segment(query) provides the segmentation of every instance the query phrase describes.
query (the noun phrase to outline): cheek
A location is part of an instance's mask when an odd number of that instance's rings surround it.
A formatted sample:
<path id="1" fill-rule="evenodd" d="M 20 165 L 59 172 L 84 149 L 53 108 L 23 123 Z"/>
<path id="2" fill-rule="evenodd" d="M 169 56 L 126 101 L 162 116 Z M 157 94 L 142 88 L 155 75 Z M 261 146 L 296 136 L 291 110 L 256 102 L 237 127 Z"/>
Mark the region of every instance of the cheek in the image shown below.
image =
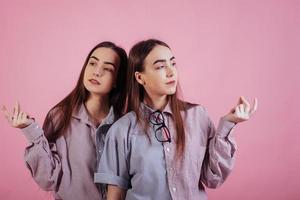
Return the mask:
<path id="1" fill-rule="evenodd" d="M 162 74 L 160 73 L 156 73 L 149 77 L 146 83 L 148 82 L 148 85 L 155 88 L 159 88 L 163 87 L 164 79 Z"/>
<path id="2" fill-rule="evenodd" d="M 104 84 L 106 88 L 109 88 L 113 87 L 114 82 L 115 78 L 113 75 L 106 75 L 108 76 L 104 76 L 102 80 L 103 80 L 103 84 Z"/>
<path id="3" fill-rule="evenodd" d="M 90 71 L 88 67 L 87 66 L 84 72 L 84 79 L 87 79 L 89 76 L 91 72 L 91 69 Z"/>
<path id="4" fill-rule="evenodd" d="M 88 74 L 87 70 L 85 70 L 83 78 L 83 82 L 85 86 L 86 86 L 86 85 L 88 78 Z"/>
<path id="5" fill-rule="evenodd" d="M 177 69 L 175 67 L 174 75 L 177 80 L 178 74 Z"/>

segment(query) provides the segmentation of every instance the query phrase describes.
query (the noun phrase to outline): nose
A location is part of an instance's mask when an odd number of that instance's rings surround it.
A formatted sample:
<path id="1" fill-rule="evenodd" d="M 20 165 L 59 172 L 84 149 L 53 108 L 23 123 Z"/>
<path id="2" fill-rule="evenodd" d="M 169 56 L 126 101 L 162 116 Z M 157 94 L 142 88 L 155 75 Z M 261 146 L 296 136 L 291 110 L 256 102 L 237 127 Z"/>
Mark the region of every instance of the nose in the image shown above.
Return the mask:
<path id="1" fill-rule="evenodd" d="M 173 77 L 175 72 L 175 68 L 171 65 L 173 64 L 168 64 L 166 68 L 167 68 L 167 77 Z"/>
<path id="2" fill-rule="evenodd" d="M 103 75 L 104 71 L 102 66 L 98 66 L 94 69 L 93 74 L 94 75 L 97 77 L 101 77 Z"/>

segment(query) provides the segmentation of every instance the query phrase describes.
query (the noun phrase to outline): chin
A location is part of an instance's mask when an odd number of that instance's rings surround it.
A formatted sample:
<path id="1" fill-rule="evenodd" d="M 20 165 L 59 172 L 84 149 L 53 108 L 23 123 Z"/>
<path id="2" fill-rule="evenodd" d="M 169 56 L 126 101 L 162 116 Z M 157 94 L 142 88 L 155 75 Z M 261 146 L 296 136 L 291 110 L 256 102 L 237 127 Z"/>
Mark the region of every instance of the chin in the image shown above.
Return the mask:
<path id="1" fill-rule="evenodd" d="M 172 95 L 176 93 L 176 89 L 172 90 L 169 90 L 165 93 L 168 95 Z"/>
<path id="2" fill-rule="evenodd" d="M 91 93 L 98 96 L 108 96 L 109 94 L 110 93 L 99 91 L 91 91 L 93 92 L 89 92 Z"/>
<path id="3" fill-rule="evenodd" d="M 92 88 L 86 88 L 89 92 L 97 95 L 104 96 L 109 94 L 109 91 L 104 90 L 100 89 L 96 88 L 98 89 Z"/>

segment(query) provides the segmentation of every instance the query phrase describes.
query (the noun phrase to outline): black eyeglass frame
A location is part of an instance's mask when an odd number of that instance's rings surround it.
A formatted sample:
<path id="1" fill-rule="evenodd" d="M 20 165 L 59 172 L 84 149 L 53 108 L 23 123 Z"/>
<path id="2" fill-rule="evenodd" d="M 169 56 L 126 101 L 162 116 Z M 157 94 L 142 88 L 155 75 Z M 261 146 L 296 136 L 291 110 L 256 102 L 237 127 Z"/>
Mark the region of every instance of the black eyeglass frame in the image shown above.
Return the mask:
<path id="1" fill-rule="evenodd" d="M 160 142 L 171 142 L 171 135 L 169 130 L 165 123 L 165 120 L 163 114 L 160 110 L 157 110 L 150 114 L 149 119 L 150 123 L 154 125 L 155 126 L 159 126 L 155 129 L 154 127 L 155 135 L 156 139 Z M 162 133 L 160 134 L 164 134 L 163 132 L 165 129 L 167 138 L 165 140 L 161 140 L 158 136 L 158 131 L 160 131 L 160 129 Z M 155 116 L 154 121 L 152 119 L 154 118 L 151 116 Z M 161 120 L 161 122 L 157 120 L 157 119 Z"/>

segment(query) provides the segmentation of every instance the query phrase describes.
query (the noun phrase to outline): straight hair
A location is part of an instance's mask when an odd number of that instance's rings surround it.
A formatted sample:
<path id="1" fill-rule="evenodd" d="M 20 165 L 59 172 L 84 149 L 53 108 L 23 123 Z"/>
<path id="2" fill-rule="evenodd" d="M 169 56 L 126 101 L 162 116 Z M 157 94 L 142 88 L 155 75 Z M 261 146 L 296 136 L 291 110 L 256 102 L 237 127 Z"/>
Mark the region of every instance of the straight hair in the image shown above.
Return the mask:
<path id="1" fill-rule="evenodd" d="M 150 39 L 139 42 L 132 47 L 129 53 L 128 64 L 127 82 L 128 100 L 128 110 L 136 112 L 137 120 L 138 122 L 146 124 L 148 123 L 148 119 L 143 118 L 140 112 L 140 105 L 143 101 L 145 96 L 145 90 L 143 86 L 136 81 L 135 76 L 135 72 L 142 72 L 145 70 L 144 63 L 147 56 L 153 49 L 155 47 L 159 45 L 164 46 L 170 49 L 170 47 L 165 43 L 159 40 L 155 39 Z M 176 91 L 173 95 L 168 95 L 168 99 L 175 121 L 177 135 L 176 146 L 176 152 L 175 156 L 178 158 L 181 158 L 185 149 L 185 143 L 186 139 L 182 116 L 179 112 L 185 110 L 183 101 L 178 98 L 178 86 Z"/>
<path id="2" fill-rule="evenodd" d="M 112 89 L 109 95 L 109 100 L 110 106 L 113 106 L 114 112 L 115 120 L 121 117 L 124 113 L 126 105 L 126 95 L 125 91 L 126 87 L 127 57 L 126 51 L 122 48 L 109 41 L 105 41 L 98 44 L 91 50 L 85 60 L 84 64 L 82 68 L 76 85 L 74 89 L 62 100 L 52 108 L 50 110 L 46 116 L 43 125 L 43 129 L 45 133 L 46 138 L 50 141 L 54 141 L 61 136 L 65 134 L 67 129 L 69 128 L 73 112 L 78 112 L 81 105 L 86 102 L 90 94 L 90 93 L 85 87 L 83 83 L 84 75 L 85 70 L 91 55 L 96 49 L 101 48 L 107 48 L 111 49 L 119 56 L 120 62 L 119 68 L 116 80 L 116 87 Z"/>

